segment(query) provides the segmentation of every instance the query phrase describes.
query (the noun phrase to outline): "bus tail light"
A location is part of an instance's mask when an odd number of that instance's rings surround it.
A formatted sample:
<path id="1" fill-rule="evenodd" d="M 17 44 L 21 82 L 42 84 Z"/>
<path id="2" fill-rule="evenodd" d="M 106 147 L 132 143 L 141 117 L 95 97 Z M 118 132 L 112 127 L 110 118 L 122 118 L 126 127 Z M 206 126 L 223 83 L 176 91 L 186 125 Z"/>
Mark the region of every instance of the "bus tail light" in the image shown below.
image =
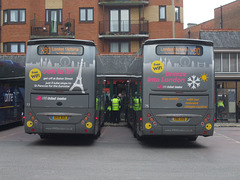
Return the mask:
<path id="1" fill-rule="evenodd" d="M 147 117 L 151 117 L 151 114 L 149 113 L 148 112 Z"/>
<path id="2" fill-rule="evenodd" d="M 30 115 L 28 116 L 32 116 L 32 112 L 27 113 Z"/>
<path id="3" fill-rule="evenodd" d="M 207 114 L 207 118 L 210 118 L 212 116 L 209 114 Z"/>
<path id="4" fill-rule="evenodd" d="M 91 115 L 91 113 L 87 113 L 87 116 L 90 117 Z"/>
<path id="5" fill-rule="evenodd" d="M 142 121 L 143 119 L 141 116 L 139 120 Z"/>
<path id="6" fill-rule="evenodd" d="M 25 116 L 23 116 L 22 119 L 25 119 Z"/>
<path id="7" fill-rule="evenodd" d="M 95 117 L 96 120 L 98 120 L 98 117 Z"/>

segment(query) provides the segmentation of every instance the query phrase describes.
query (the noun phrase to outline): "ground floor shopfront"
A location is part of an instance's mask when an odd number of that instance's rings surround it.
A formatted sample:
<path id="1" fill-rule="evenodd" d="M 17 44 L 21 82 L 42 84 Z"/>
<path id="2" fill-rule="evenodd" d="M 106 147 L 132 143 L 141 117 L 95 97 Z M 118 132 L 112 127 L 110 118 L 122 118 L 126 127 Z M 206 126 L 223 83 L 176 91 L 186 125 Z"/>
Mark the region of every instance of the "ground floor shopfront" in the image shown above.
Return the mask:
<path id="1" fill-rule="evenodd" d="M 240 122 L 240 80 L 229 81 L 227 80 L 216 80 L 216 87 L 215 91 L 216 95 L 216 113 L 217 121 L 230 122 L 237 123 L 235 122 Z M 224 105 L 224 110 L 220 112 L 218 110 L 217 103 L 222 100 Z"/>

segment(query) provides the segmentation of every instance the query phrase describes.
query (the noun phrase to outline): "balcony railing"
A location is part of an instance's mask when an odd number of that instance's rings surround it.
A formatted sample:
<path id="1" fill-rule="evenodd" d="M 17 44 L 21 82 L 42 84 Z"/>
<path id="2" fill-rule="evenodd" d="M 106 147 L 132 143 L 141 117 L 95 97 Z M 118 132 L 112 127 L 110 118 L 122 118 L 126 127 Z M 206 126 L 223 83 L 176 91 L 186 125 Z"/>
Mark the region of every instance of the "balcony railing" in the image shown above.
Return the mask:
<path id="1" fill-rule="evenodd" d="M 129 21 L 103 21 L 99 22 L 99 35 L 102 37 L 116 38 L 116 36 L 121 37 L 140 37 L 148 36 L 149 34 L 149 26 L 148 21 L 144 20 L 133 20 Z"/>
<path id="2" fill-rule="evenodd" d="M 149 2 L 149 0 L 99 0 L 99 2 Z"/>
<path id="3" fill-rule="evenodd" d="M 99 0 L 99 5 L 115 5 L 113 4 L 118 5 L 122 5 L 120 6 L 129 5 L 138 5 L 145 4 L 149 4 L 149 0 Z"/>
<path id="4" fill-rule="evenodd" d="M 44 21 L 38 21 L 34 19 L 35 20 L 31 20 L 31 39 L 38 38 L 56 37 L 67 38 L 75 38 L 75 20 L 73 19 L 68 20 L 61 23 L 52 22 L 48 23 L 47 23 Z"/>

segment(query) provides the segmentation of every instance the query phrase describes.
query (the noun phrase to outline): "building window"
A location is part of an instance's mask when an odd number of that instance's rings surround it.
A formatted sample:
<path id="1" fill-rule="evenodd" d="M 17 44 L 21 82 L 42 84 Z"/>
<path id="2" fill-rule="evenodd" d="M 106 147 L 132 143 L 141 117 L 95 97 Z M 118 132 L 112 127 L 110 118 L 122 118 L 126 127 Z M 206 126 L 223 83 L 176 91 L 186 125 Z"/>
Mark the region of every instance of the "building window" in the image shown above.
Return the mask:
<path id="1" fill-rule="evenodd" d="M 4 52 L 19 53 L 25 53 L 26 45 L 25 47 L 25 42 L 6 42 L 8 43 L 3 43 L 3 50 Z"/>
<path id="2" fill-rule="evenodd" d="M 110 45 L 110 52 L 117 52 L 126 53 L 130 52 L 130 43 L 128 42 L 111 42 Z"/>
<path id="3" fill-rule="evenodd" d="M 240 53 L 215 53 L 214 56 L 215 72 L 240 72 Z"/>
<path id="4" fill-rule="evenodd" d="M 79 21 L 82 22 L 93 22 L 94 20 L 94 9 L 92 8 L 79 8 Z"/>
<path id="5" fill-rule="evenodd" d="M 25 23 L 26 21 L 26 10 L 24 9 L 7 9 L 9 10 L 4 10 L 3 13 L 3 20 L 4 24 L 11 23 Z"/>
<path id="6" fill-rule="evenodd" d="M 45 12 L 45 20 L 46 24 L 48 24 L 53 21 L 59 24 L 63 23 L 62 22 L 62 9 L 46 9 Z"/>
<path id="7" fill-rule="evenodd" d="M 166 6 L 159 6 L 159 20 L 161 21 L 165 21 L 166 19 Z"/>
<path id="8" fill-rule="evenodd" d="M 110 32 L 119 33 L 119 32 L 124 33 L 126 33 L 130 31 L 130 13 L 129 9 L 111 9 L 110 12 Z"/>
<path id="9" fill-rule="evenodd" d="M 180 22 L 180 7 L 175 7 L 175 20 L 176 22 Z"/>

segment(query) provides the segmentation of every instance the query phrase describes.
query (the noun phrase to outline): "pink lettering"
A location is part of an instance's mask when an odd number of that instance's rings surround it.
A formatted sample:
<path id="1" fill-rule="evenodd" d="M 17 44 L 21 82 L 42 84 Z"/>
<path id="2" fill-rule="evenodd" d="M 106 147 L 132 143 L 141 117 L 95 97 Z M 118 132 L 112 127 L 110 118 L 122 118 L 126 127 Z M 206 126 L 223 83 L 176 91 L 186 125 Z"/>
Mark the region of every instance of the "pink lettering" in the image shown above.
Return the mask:
<path id="1" fill-rule="evenodd" d="M 56 74 L 56 70 L 54 69 L 50 70 L 43 70 L 42 73 L 45 74 Z"/>
<path id="2" fill-rule="evenodd" d="M 186 77 L 187 73 L 181 72 L 176 72 L 178 73 L 174 72 L 170 72 L 166 71 L 166 76 L 180 77 Z"/>

